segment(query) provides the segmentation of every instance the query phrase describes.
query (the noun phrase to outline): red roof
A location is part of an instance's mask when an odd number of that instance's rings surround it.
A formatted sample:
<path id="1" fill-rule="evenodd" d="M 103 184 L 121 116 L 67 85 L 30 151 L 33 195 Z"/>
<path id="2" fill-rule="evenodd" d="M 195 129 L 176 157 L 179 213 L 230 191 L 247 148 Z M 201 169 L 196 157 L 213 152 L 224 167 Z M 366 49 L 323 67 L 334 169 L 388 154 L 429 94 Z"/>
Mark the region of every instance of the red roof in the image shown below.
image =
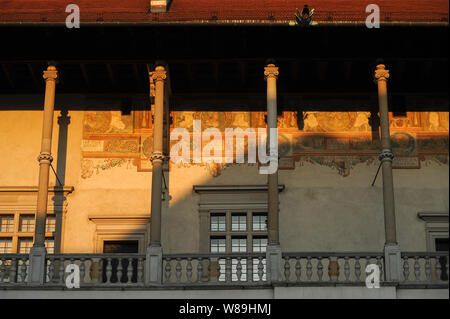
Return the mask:
<path id="1" fill-rule="evenodd" d="M 375 3 L 380 7 L 382 21 L 431 22 L 448 22 L 449 4 L 448 0 L 321 0 L 173 0 L 167 13 L 149 13 L 150 0 L 78 0 L 73 2 L 80 7 L 81 22 L 93 22 L 97 21 L 118 22 L 161 21 L 160 22 L 213 20 L 282 21 L 292 20 L 296 8 L 301 9 L 306 2 L 310 8 L 315 8 L 315 21 L 365 21 L 368 14 L 364 11 L 368 4 Z M 0 0 L 0 22 L 64 22 L 67 15 L 65 8 L 71 2 L 54 0 Z"/>

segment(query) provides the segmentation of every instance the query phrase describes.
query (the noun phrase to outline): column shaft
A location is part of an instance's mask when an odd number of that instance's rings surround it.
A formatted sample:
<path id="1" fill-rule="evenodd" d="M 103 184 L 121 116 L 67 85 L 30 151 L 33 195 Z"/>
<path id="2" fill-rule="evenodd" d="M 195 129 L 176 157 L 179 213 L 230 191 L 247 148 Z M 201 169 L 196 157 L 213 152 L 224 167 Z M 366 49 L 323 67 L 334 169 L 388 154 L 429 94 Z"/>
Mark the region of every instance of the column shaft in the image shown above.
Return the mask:
<path id="1" fill-rule="evenodd" d="M 384 214 L 385 228 L 385 238 L 386 244 L 397 244 L 396 233 L 395 208 L 392 167 L 393 154 L 391 148 L 389 121 L 388 101 L 387 92 L 387 80 L 389 77 L 389 71 L 385 70 L 385 66 L 379 63 L 375 72 L 375 76 L 378 86 L 378 94 L 380 118 L 381 136 L 381 141 L 382 151 L 379 157 L 382 163 L 383 193 Z"/>
<path id="2" fill-rule="evenodd" d="M 53 66 L 49 66 L 43 76 L 46 81 L 45 97 L 44 104 L 43 128 L 42 132 L 41 151 L 38 159 L 40 167 L 39 168 L 38 192 L 35 231 L 35 238 L 34 247 L 43 247 L 45 244 L 45 227 L 47 211 L 49 176 L 49 171 L 52 160 L 51 151 L 52 137 L 55 91 L 56 81 L 58 74 L 56 68 Z"/>
<path id="3" fill-rule="evenodd" d="M 274 173 L 268 175 L 268 238 L 269 244 L 279 244 L 279 220 L 278 205 L 279 207 L 278 198 L 278 170 Z M 268 139 L 268 145 L 271 138 L 270 128 L 277 128 L 277 91 L 276 82 L 279 68 L 272 64 L 268 64 L 265 68 L 265 73 L 267 84 L 267 123 L 268 131 L 267 135 Z M 274 138 L 278 138 L 276 135 Z"/>
<path id="4" fill-rule="evenodd" d="M 151 208 L 151 217 L 150 244 L 152 245 L 161 246 L 161 219 L 162 197 L 162 188 L 163 153 L 163 131 L 164 109 L 164 81 L 166 77 L 166 72 L 163 66 L 157 66 L 155 72 L 151 72 L 151 80 L 155 80 L 155 102 L 154 113 L 153 142 L 153 155 L 151 156 L 152 166 L 152 185 Z"/>

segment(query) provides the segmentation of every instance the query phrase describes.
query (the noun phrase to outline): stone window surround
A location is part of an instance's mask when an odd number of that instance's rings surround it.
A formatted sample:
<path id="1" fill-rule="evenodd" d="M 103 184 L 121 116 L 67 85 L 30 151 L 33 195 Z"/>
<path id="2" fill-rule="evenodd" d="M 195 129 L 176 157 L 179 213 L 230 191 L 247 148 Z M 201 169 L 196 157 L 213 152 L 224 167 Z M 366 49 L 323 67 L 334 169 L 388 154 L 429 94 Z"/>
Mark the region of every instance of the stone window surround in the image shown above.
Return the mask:
<path id="1" fill-rule="evenodd" d="M 104 241 L 120 241 L 131 240 L 138 241 L 138 253 L 145 253 L 148 244 L 150 229 L 150 216 L 146 215 L 130 216 L 114 216 L 92 215 L 87 218 L 97 226 L 92 240 L 93 241 L 94 253 L 98 254 L 103 253 Z"/>
<path id="2" fill-rule="evenodd" d="M 235 232 L 231 231 L 231 213 L 235 212 L 238 213 L 247 212 L 247 227 L 246 234 L 258 233 L 251 230 L 252 222 L 251 213 L 264 212 L 268 212 L 267 197 L 268 185 L 194 185 L 193 190 L 200 195 L 199 202 L 199 223 L 200 227 L 199 246 L 199 252 L 204 253 L 209 253 L 210 236 L 219 236 L 219 232 L 210 232 L 210 219 L 211 213 L 227 213 L 227 227 L 230 227 L 230 231 L 223 232 L 223 236 L 227 236 L 227 240 L 229 234 L 239 236 L 242 232 Z M 283 191 L 285 187 L 284 185 L 278 185 L 279 192 Z M 227 244 L 227 248 L 231 249 L 231 242 Z M 268 232 L 257 232 L 262 235 Z M 252 241 L 248 245 L 252 246 Z"/>
<path id="3" fill-rule="evenodd" d="M 433 252 L 431 251 L 436 251 L 435 242 L 435 238 L 449 238 L 449 213 L 435 212 L 419 212 L 417 217 L 424 221 L 425 221 L 426 240 L 427 250 Z"/>
<path id="4" fill-rule="evenodd" d="M 15 216 L 15 224 L 20 222 L 20 215 L 35 215 L 36 211 L 38 186 L 0 186 L 0 214 L 11 214 Z M 64 242 L 64 235 L 65 222 L 67 211 L 67 205 L 68 205 L 66 196 L 74 191 L 74 186 L 49 186 L 48 191 L 49 197 L 47 209 L 47 215 L 53 215 L 56 217 L 55 226 L 55 232 L 51 233 L 46 233 L 44 237 L 54 237 L 54 247 L 55 253 L 63 252 Z M 32 237 L 35 233 L 25 233 L 22 235 L 19 231 L 16 237 Z M 13 251 L 18 249 L 18 243 L 13 241 Z M 60 201 L 63 205 L 54 205 L 55 201 Z M 18 223 L 15 227 L 19 227 Z"/>

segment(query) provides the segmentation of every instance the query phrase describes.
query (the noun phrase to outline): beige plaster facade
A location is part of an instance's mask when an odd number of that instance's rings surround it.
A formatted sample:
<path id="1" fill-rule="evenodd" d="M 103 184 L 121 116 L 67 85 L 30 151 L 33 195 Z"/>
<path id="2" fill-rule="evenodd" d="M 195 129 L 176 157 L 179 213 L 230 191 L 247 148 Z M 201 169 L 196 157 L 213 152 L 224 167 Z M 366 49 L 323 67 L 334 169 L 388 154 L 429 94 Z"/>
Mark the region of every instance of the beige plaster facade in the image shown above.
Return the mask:
<path id="1" fill-rule="evenodd" d="M 86 120 L 92 111 L 70 111 L 66 141 L 58 141 L 60 111 L 54 112 L 52 148 L 53 165 L 56 170 L 61 160 L 59 150 L 67 144 L 64 185 L 75 189 L 71 192 L 67 192 L 62 221 L 61 253 L 102 253 L 102 240 L 138 239 L 140 252 L 144 252 L 149 243 L 152 171 L 143 169 L 144 157 L 127 151 L 108 153 L 101 144 L 112 140 L 137 139 L 151 135 L 151 130 L 138 132 L 135 124 L 127 122 L 127 116 L 137 119 L 137 111 L 123 117 L 119 111 L 113 111 L 109 124 L 111 135 L 106 131 L 97 134 L 87 131 Z M 280 194 L 279 230 L 280 244 L 283 251 L 383 251 L 384 233 L 382 186 L 381 175 L 371 187 L 379 162 L 376 157 L 379 150 L 370 150 L 376 160 L 360 160 L 362 155 L 342 152 L 337 155 L 318 153 L 323 159 L 333 156 L 334 160 L 316 162 L 310 159 L 314 154 L 294 154 L 295 168 L 279 170 L 279 183 L 286 187 Z M 395 130 L 399 119 L 392 118 L 391 136 L 401 131 L 416 137 L 414 144 L 422 143 L 418 135 L 425 134 L 443 139 L 443 144 L 435 143 L 431 151 L 413 151 L 420 168 L 394 168 L 394 181 L 396 218 L 398 242 L 403 251 L 427 251 L 425 222 L 418 217 L 419 212 L 449 213 L 448 112 L 418 114 L 428 119 L 426 126 Z M 194 253 L 200 250 L 200 234 L 199 195 L 193 191 L 193 185 L 265 185 L 267 180 L 266 176 L 258 174 L 258 164 L 236 164 L 223 167 L 211 165 L 172 165 L 164 173 L 168 188 L 162 208 L 162 245 L 165 253 Z M 0 111 L 0 147 L 5 151 L 0 160 L 0 213 L 35 207 L 37 192 L 11 191 L 7 187 L 36 187 L 39 173 L 36 157 L 39 153 L 43 111 Z M 281 135 L 296 134 L 298 128 L 280 129 Z M 59 184 L 50 170 L 50 187 Z M 53 210 L 53 194 L 49 192 L 49 213 Z M 316 126 L 312 115 L 307 121 L 306 128 Z M 327 118 L 327 114 L 316 112 L 314 118 Z M 130 152 L 142 153 L 142 139 L 138 148 Z M 289 115 L 283 115 L 282 120 L 290 121 Z M 337 132 L 330 132 L 339 137 L 347 136 Z M 357 119 L 363 117 L 359 114 L 350 114 Z M 367 134 L 360 131 L 351 134 Z M 417 115 L 408 113 L 408 118 Z M 86 170 L 86 160 L 90 164 Z"/>

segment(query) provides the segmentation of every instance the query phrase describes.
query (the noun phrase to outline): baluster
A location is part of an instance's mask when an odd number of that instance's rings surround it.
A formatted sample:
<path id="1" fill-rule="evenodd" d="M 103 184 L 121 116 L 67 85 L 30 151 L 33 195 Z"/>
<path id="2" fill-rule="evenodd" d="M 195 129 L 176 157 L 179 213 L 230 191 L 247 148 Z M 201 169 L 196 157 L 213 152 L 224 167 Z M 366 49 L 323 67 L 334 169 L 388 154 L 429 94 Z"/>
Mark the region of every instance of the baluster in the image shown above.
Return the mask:
<path id="1" fill-rule="evenodd" d="M 407 281 L 408 281 L 410 273 L 409 266 L 409 258 L 406 256 L 404 256 L 403 259 L 404 260 L 403 264 L 403 268 L 404 280 Z"/>
<path id="2" fill-rule="evenodd" d="M 377 256 L 376 258 L 377 262 L 377 265 L 379 269 L 380 277 L 380 281 L 384 280 L 383 279 L 383 265 L 381 260 L 382 258 L 381 256 Z"/>
<path id="3" fill-rule="evenodd" d="M 171 259 L 168 257 L 166 257 L 165 260 L 166 260 L 165 269 L 165 281 L 168 282 L 170 281 L 171 273 Z"/>
<path id="4" fill-rule="evenodd" d="M 192 268 L 193 270 L 192 263 L 192 258 L 190 257 L 188 257 L 187 262 L 186 268 L 186 272 L 187 282 L 191 283 L 192 281 Z"/>
<path id="5" fill-rule="evenodd" d="M 344 265 L 344 271 L 345 281 L 348 282 L 350 281 L 350 270 L 349 257 L 347 256 L 345 256 L 344 259 L 345 260 Z"/>
<path id="6" fill-rule="evenodd" d="M 97 282 L 99 283 L 103 283 L 103 264 L 104 262 L 102 258 L 99 258 L 98 261 L 98 275 Z"/>
<path id="7" fill-rule="evenodd" d="M 318 281 L 322 281 L 323 271 L 322 259 L 323 258 L 319 256 L 318 259 L 317 269 Z"/>
<path id="8" fill-rule="evenodd" d="M 1 258 L 0 275 L 0 282 L 1 284 L 4 280 L 6 273 L 6 264 L 5 266 L 6 261 L 5 257 L 3 257 Z"/>
<path id="9" fill-rule="evenodd" d="M 360 258 L 361 257 L 357 256 L 355 258 L 355 275 L 358 282 L 360 281 L 361 271 Z"/>
<path id="10" fill-rule="evenodd" d="M 237 281 L 239 282 L 241 281 L 242 271 L 241 257 L 237 257 L 237 261 L 236 270 Z"/>
<path id="11" fill-rule="evenodd" d="M 106 258 L 106 283 L 111 283 L 112 270 L 111 257 L 107 257 L 109 258 Z"/>
<path id="12" fill-rule="evenodd" d="M 131 258 L 128 258 L 127 273 L 127 284 L 131 284 L 132 282 L 133 271 L 133 267 L 132 262 L 133 262 L 133 258 L 129 257 Z"/>
<path id="13" fill-rule="evenodd" d="M 85 258 L 80 258 L 80 284 L 83 283 L 84 283 L 85 275 Z"/>
<path id="14" fill-rule="evenodd" d="M 197 260 L 198 260 L 197 269 L 197 282 L 201 282 L 203 274 L 203 260 L 200 256 Z"/>
<path id="15" fill-rule="evenodd" d="M 50 257 L 49 260 L 50 263 L 48 267 L 49 269 L 48 273 L 49 281 L 50 282 L 52 282 L 54 277 L 55 270 L 54 263 L 54 257 Z M 25 258 L 23 258 L 21 267 L 22 273 L 21 278 L 22 276 L 22 282 L 24 282 L 25 278 L 23 274 L 23 267 L 25 262 L 24 261 Z M 26 268 L 25 266 L 25 270 L 26 272 Z"/>
<path id="16" fill-rule="evenodd" d="M 415 259 L 414 268 L 414 272 L 416 279 L 416 281 L 419 281 L 420 279 L 420 271 L 419 256 L 415 256 L 414 259 Z"/>
<path id="17" fill-rule="evenodd" d="M 226 269 L 225 267 L 226 275 L 226 282 L 229 283 L 232 281 L 232 267 L 231 262 L 232 262 L 230 257 L 226 257 Z"/>
<path id="18" fill-rule="evenodd" d="M 143 263 L 143 259 L 142 257 L 138 259 L 137 276 L 137 282 L 139 283 L 143 282 L 143 268 L 144 270 Z"/>
<path id="19" fill-rule="evenodd" d="M 181 262 L 181 258 L 176 258 L 177 262 L 176 267 L 176 281 L 178 284 L 181 280 L 182 270 Z"/>
<path id="20" fill-rule="evenodd" d="M 307 271 L 306 270 L 307 278 L 310 282 L 312 275 L 312 269 L 311 256 L 308 256 L 307 259 L 307 263 L 306 267 Z"/>
<path id="21" fill-rule="evenodd" d="M 301 280 L 301 264 L 300 257 L 296 257 L 295 274 L 296 274 L 297 282 L 300 282 Z"/>
<path id="22" fill-rule="evenodd" d="M 289 282 L 290 280 L 290 274 L 291 276 L 290 267 L 290 258 L 289 256 L 285 256 L 284 259 L 285 259 L 284 268 L 284 273 L 286 282 Z"/>
<path id="23" fill-rule="evenodd" d="M 436 259 L 436 270 L 437 280 L 440 281 L 441 279 L 441 272 L 442 274 L 440 259 L 439 261 L 439 256 L 437 256 Z"/>
<path id="24" fill-rule="evenodd" d="M 64 283 L 65 270 L 64 265 L 64 258 L 62 257 L 60 257 L 60 261 L 59 274 L 59 281 L 61 284 Z"/>
<path id="25" fill-rule="evenodd" d="M 119 257 L 117 260 L 118 260 L 117 271 L 117 283 L 120 284 L 121 282 L 123 273 L 122 258 Z"/>
<path id="26" fill-rule="evenodd" d="M 263 280 L 264 272 L 263 257 L 258 257 L 258 273 L 259 281 L 262 282 Z"/>
<path id="27" fill-rule="evenodd" d="M 431 280 L 431 269 L 430 258 L 431 257 L 427 256 L 425 258 L 425 272 L 427 281 L 430 282 Z"/>
<path id="28" fill-rule="evenodd" d="M 16 283 L 17 281 L 17 261 L 16 257 L 12 257 L 11 261 L 11 265 L 9 277 L 9 282 L 12 283 Z"/>

